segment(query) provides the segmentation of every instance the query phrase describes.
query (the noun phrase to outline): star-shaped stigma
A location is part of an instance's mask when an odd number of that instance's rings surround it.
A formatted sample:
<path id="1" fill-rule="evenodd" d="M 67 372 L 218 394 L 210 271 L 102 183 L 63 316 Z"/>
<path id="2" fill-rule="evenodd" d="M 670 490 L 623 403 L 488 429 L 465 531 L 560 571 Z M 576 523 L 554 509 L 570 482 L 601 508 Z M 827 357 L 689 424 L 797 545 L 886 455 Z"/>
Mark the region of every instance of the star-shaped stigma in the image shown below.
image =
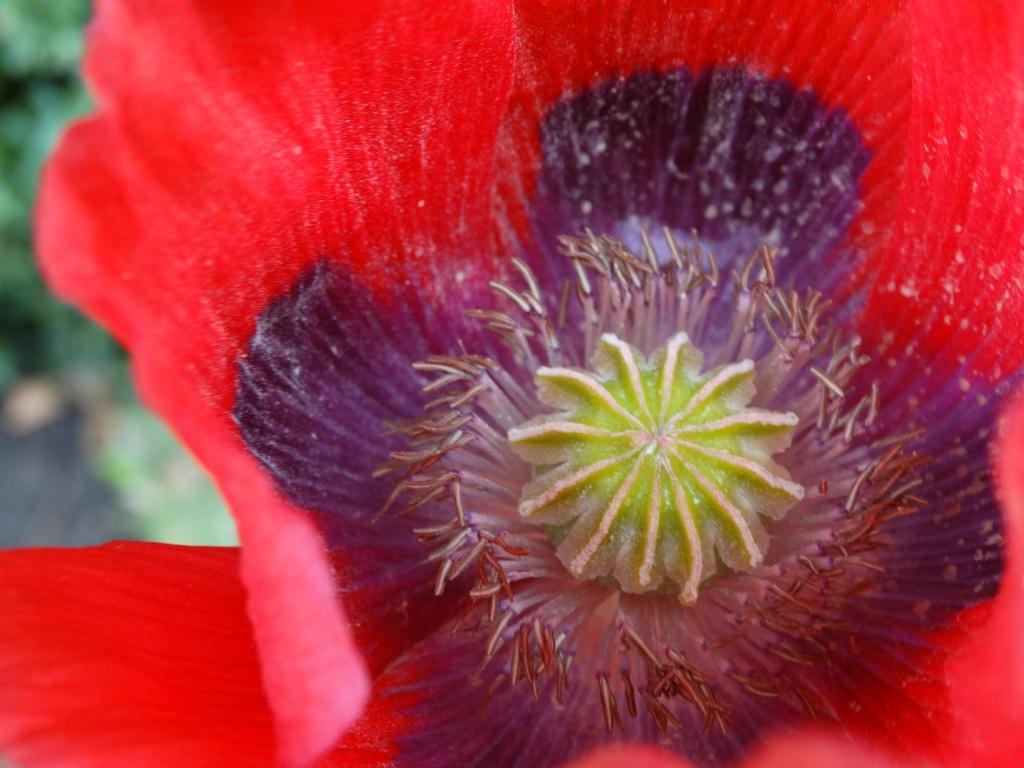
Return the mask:
<path id="1" fill-rule="evenodd" d="M 540 367 L 535 375 L 540 401 L 558 412 L 537 417 L 508 432 L 509 443 L 522 458 L 534 466 L 534 479 L 524 488 L 519 505 L 520 515 L 546 525 L 562 562 L 575 577 L 586 578 L 613 577 L 624 591 L 638 593 L 657 590 L 666 578 L 678 585 L 680 601 L 694 602 L 701 583 L 715 572 L 719 560 L 733 570 L 749 570 L 763 562 L 768 538 L 759 517 L 782 517 L 805 493 L 770 456 L 788 447 L 799 418 L 794 414 L 747 407 L 755 394 L 753 361 L 743 360 L 701 374 L 703 355 L 679 332 L 647 359 L 612 333 L 603 335 L 592 360 L 592 370 Z"/>

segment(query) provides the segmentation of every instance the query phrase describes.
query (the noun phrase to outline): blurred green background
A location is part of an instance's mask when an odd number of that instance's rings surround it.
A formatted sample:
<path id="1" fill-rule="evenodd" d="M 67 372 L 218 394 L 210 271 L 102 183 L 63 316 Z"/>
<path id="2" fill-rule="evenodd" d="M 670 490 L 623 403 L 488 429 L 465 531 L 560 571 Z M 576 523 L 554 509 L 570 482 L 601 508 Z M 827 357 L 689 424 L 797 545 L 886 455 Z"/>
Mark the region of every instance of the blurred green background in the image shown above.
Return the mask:
<path id="1" fill-rule="evenodd" d="M 126 356 L 103 330 L 51 296 L 42 281 L 32 257 L 31 217 L 40 167 L 68 121 L 89 111 L 91 103 L 77 72 L 89 10 L 89 0 L 0 0 L 0 491 L 4 502 L 0 521 L 0 546 L 91 544 L 115 538 L 149 539 L 185 543 L 234 543 L 234 527 L 208 479 L 157 418 L 137 402 L 129 379 Z"/>

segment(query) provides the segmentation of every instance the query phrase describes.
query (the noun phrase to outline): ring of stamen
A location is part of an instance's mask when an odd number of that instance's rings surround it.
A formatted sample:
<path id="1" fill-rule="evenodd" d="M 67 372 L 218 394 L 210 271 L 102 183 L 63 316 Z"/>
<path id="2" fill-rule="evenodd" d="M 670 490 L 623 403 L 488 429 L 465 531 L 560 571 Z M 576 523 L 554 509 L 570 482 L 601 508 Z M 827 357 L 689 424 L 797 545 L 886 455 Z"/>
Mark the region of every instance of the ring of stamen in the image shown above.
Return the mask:
<path id="1" fill-rule="evenodd" d="M 436 568 L 434 592 L 463 588 L 467 603 L 460 627 L 483 638 L 479 677 L 488 677 L 484 698 L 504 684 L 526 684 L 537 698 L 545 688 L 558 703 L 567 697 L 571 675 L 594 679 L 605 725 L 610 731 L 644 712 L 663 733 L 688 716 L 672 703 L 686 701 L 709 728 L 727 730 L 737 708 L 769 700 L 810 716 L 829 715 L 839 707 L 823 682 L 830 670 L 829 646 L 858 640 L 846 614 L 884 570 L 877 557 L 888 521 L 915 512 L 924 501 L 913 495 L 925 457 L 904 454 L 903 444 L 914 435 L 872 436 L 880 406 L 878 386 L 856 379 L 867 359 L 856 338 L 845 339 L 822 319 L 828 304 L 818 293 L 784 290 L 775 283 L 775 253 L 763 246 L 727 280 L 700 244 L 685 247 L 667 230 L 661 255 L 644 231 L 639 255 L 610 237 L 563 238 L 563 251 L 575 270 L 576 280 L 548 298 L 525 263 L 513 260 L 524 287 L 495 282 L 495 292 L 508 307 L 469 311 L 509 350 L 506 354 L 434 356 L 418 364 L 428 402 L 421 418 L 394 426 L 410 443 L 378 471 L 399 478 L 385 508 L 410 517 Z M 606 540 L 599 521 L 611 516 L 611 551 L 616 551 L 615 510 L 629 508 L 637 546 L 626 548 L 628 569 L 595 568 Z M 764 527 L 763 538 L 702 530 L 697 500 L 725 516 Z M 647 545 L 672 515 L 688 544 L 660 557 Z M 592 510 L 579 515 L 583 472 L 611 473 Z M 664 386 L 669 369 L 684 372 L 685 386 Z M 704 559 L 715 546 L 728 569 L 716 569 Z M 572 520 L 592 523 L 578 539 L 570 542 Z M 675 582 L 675 596 L 652 588 L 661 577 Z M 728 382 L 740 382 L 729 399 L 720 395 Z M 744 496 L 731 477 L 743 476 Z"/>

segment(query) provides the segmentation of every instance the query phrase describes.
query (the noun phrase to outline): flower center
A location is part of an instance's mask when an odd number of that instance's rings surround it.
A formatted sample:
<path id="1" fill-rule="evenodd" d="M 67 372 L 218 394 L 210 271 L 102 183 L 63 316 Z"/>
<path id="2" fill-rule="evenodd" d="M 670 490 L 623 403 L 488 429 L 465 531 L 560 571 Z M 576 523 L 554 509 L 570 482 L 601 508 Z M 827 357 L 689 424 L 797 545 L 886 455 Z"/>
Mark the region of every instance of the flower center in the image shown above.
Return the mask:
<path id="1" fill-rule="evenodd" d="M 678 585 L 679 599 L 688 604 L 696 599 L 700 583 L 716 571 L 714 552 L 733 570 L 749 570 L 763 562 L 767 538 L 756 517 L 763 514 L 777 519 L 803 497 L 803 488 L 771 459 L 771 452 L 787 448 L 798 421 L 798 415 L 748 407 L 755 392 L 753 362 L 748 359 L 701 373 L 703 357 L 685 333 L 678 333 L 648 358 L 613 333 L 602 334 L 589 371 L 562 367 L 541 367 L 535 374 L 539 400 L 559 412 L 536 417 L 507 433 L 513 449 L 535 468 L 533 481 L 525 487 L 519 505 L 520 515 L 548 526 L 560 560 L 576 578 L 612 577 L 628 593 L 655 591 L 666 578 Z"/>
<path id="2" fill-rule="evenodd" d="M 499 304 L 467 313 L 488 331 L 472 336 L 477 351 L 432 356 L 413 366 L 425 377 L 423 416 L 392 427 L 409 440 L 376 474 L 395 474 L 395 489 L 383 507 L 408 517 L 435 568 L 434 593 L 463 595 L 464 612 L 451 630 L 479 646 L 484 658 L 471 680 L 484 683 L 483 700 L 525 683 L 537 700 L 545 689 L 558 705 L 577 695 L 573 680 L 591 680 L 607 731 L 646 717 L 661 734 L 699 718 L 703 728 L 727 734 L 730 724 L 769 716 L 762 704 L 811 718 L 841 709 L 828 687 L 838 656 L 867 642 L 851 619 L 864 599 L 882 589 L 888 523 L 916 512 L 925 500 L 913 495 L 926 457 L 903 453 L 911 434 L 876 434 L 880 387 L 856 377 L 867 361 L 858 343 L 821 319 L 828 304 L 816 290 L 802 293 L 776 285 L 775 252 L 762 246 L 724 280 L 715 259 L 696 241 L 687 247 L 666 228 L 658 244 L 642 229 L 639 254 L 611 236 L 563 237 L 562 250 L 576 276 L 548 294 L 525 262 L 512 260 L 521 280 L 492 283 Z"/>

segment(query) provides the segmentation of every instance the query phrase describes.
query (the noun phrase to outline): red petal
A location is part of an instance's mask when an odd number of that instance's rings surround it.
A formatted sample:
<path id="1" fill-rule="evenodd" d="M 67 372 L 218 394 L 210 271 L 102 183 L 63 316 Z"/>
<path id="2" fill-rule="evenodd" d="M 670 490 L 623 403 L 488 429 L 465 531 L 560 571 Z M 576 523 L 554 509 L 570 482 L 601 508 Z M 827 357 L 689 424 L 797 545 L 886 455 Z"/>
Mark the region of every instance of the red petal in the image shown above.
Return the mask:
<path id="1" fill-rule="evenodd" d="M 886 134 L 885 128 L 898 126 L 906 95 L 907 74 L 898 66 L 909 60 L 909 41 L 900 3 L 864 0 L 826 5 L 814 0 L 792 0 L 783 4 L 772 0 L 704 0 L 683 4 L 605 0 L 581 5 L 561 0 L 518 0 L 517 7 L 525 49 L 519 65 L 519 83 L 534 87 L 548 103 L 568 89 L 576 90 L 602 80 L 639 71 L 685 66 L 697 73 L 710 66 L 742 66 L 770 77 L 785 77 L 798 87 L 813 86 L 826 104 L 846 108 L 860 125 L 872 145 Z"/>
<path id="2" fill-rule="evenodd" d="M 772 78 L 785 78 L 797 88 L 812 87 L 826 106 L 843 108 L 852 118 L 875 157 L 864 178 L 863 220 L 884 221 L 891 217 L 905 155 L 905 127 L 910 76 L 910 41 L 902 4 L 893 0 L 823 3 L 818 0 L 743 0 L 736 2 L 713 0 L 672 4 L 626 0 L 604 0 L 583 4 L 552 0 L 519 0 L 517 7 L 523 40 L 513 97 L 516 119 L 503 128 L 509 137 L 507 163 L 521 182 L 510 189 L 511 198 L 519 188 L 532 189 L 537 155 L 536 125 L 540 117 L 557 98 L 611 78 L 643 71 L 686 67 L 697 73 L 709 67 L 741 67 Z"/>
<path id="3" fill-rule="evenodd" d="M 366 693 L 366 678 L 343 617 L 321 539 L 303 513 L 285 504 L 240 441 L 229 417 L 234 395 L 237 357 L 252 331 L 257 314 L 311 262 L 329 256 L 382 279 L 395 279 L 399 256 L 420 252 L 410 243 L 451 243 L 453 223 L 465 234 L 490 211 L 478 175 L 486 169 L 509 72 L 502 65 L 511 50 L 511 17 L 505 7 L 488 3 L 406 2 L 384 6 L 261 3 L 104 0 L 92 26 L 87 70 L 96 88 L 101 114 L 71 130 L 46 171 L 36 228 L 43 265 L 57 289 L 106 323 L 131 349 L 142 394 L 176 429 L 218 480 L 237 517 L 244 549 L 242 566 L 266 687 L 280 737 L 279 754 L 286 764 L 304 763 L 328 747 L 359 712 Z"/>
<path id="4" fill-rule="evenodd" d="M 916 760 L 897 759 L 834 735 L 812 732 L 787 736 L 777 736 L 742 763 L 743 768 L 909 768 L 925 764 Z"/>
<path id="5" fill-rule="evenodd" d="M 23 550 L 0 553 L 0 751 L 21 766 L 176 768 L 183 765 L 225 768 L 272 764 L 274 728 L 261 683 L 259 663 L 238 572 L 238 550 L 120 543 L 80 550 Z"/>
<path id="6" fill-rule="evenodd" d="M 907 763 L 898 763 L 893 759 L 841 738 L 814 732 L 803 734 L 775 737 L 740 764 L 744 768 L 900 768 L 908 768 Z M 690 763 L 663 750 L 646 746 L 616 745 L 595 750 L 564 768 L 687 768 Z"/>
<path id="7" fill-rule="evenodd" d="M 996 468 L 1004 516 L 1004 540 L 1006 567 L 1001 589 L 988 613 L 975 622 L 973 636 L 950 666 L 949 675 L 959 718 L 957 740 L 965 754 L 959 757 L 958 764 L 985 766 L 989 768 L 1016 768 L 1024 758 L 1024 397 L 1018 397 L 1006 417 L 996 456 Z"/>
<path id="8" fill-rule="evenodd" d="M 229 321 L 217 314 L 231 310 L 208 296 L 199 298 L 206 311 L 195 311 L 196 327 L 187 329 L 184 317 L 166 307 L 164 318 L 121 314 L 116 326 L 134 345 L 137 379 L 143 396 L 170 419 L 178 432 L 217 479 L 234 512 L 243 544 L 242 575 L 250 593 L 250 610 L 263 667 L 264 681 L 278 725 L 280 758 L 287 764 L 305 762 L 333 744 L 342 730 L 357 717 L 368 689 L 367 678 L 336 599 L 336 588 L 322 540 L 305 514 L 284 504 L 263 471 L 244 448 L 225 409 L 230 407 L 234 373 L 231 343 L 223 338 Z M 43 221 L 55 224 L 41 231 L 48 237 L 74 234 L 86 243 L 82 252 L 102 253 L 106 242 L 116 252 L 124 238 L 132 235 L 104 217 L 79 187 L 110 181 L 98 171 L 69 161 L 90 148 L 72 137 L 51 169 L 49 195 L 43 202 Z M 117 283 L 100 274 L 94 280 L 81 279 L 81 290 L 96 291 L 89 306 L 104 314 L 112 305 L 105 287 Z M 61 279 L 73 280 L 86 261 L 67 261 Z M 96 134 L 105 130 L 101 122 L 80 126 L 79 133 Z M 202 324 L 215 323 L 216 331 Z"/>
<path id="9" fill-rule="evenodd" d="M 893 332 L 897 350 L 916 337 L 927 354 L 943 353 L 953 362 L 969 357 L 976 372 L 997 377 L 1024 363 L 1024 272 L 1021 265 L 1024 246 L 1024 1 L 1012 0 L 979 3 L 972 0 L 915 0 L 912 4 L 914 44 L 912 103 L 908 160 L 893 241 L 878 257 L 877 289 L 867 310 L 874 338 Z"/>
<path id="10" fill-rule="evenodd" d="M 659 748 L 649 746 L 629 745 L 615 745 L 597 749 L 565 766 L 564 768 L 689 768 L 691 763 Z"/>
<path id="11" fill-rule="evenodd" d="M 429 723 L 418 722 L 409 712 L 421 702 L 418 695 L 400 690 L 403 684 L 415 688 L 415 672 L 411 673 L 399 664 L 387 672 L 387 681 L 378 680 L 375 684 L 372 697 L 361 719 L 351 727 L 337 745 L 316 764 L 316 768 L 377 768 L 396 765 L 395 758 L 399 754 L 401 740 L 420 729 L 417 738 L 430 739 Z"/>
<path id="12" fill-rule="evenodd" d="M 253 459 L 233 436 L 214 448 L 218 436 L 212 429 L 204 434 L 200 426 L 190 441 L 217 477 L 235 515 L 242 544 L 242 577 L 249 594 L 249 608 L 263 668 L 263 680 L 275 719 L 279 762 L 285 766 L 306 765 L 333 745 L 344 731 L 359 718 L 369 694 L 369 675 L 338 601 L 337 587 L 321 537 L 304 512 L 285 506 Z"/>
<path id="13" fill-rule="evenodd" d="M 294 7 L 281 3 L 103 0 L 93 23 L 86 66 L 100 105 L 99 115 L 71 130 L 45 174 L 38 219 L 38 237 L 43 264 L 59 291 L 102 319 L 132 347 L 159 344 L 187 347 L 209 393 L 221 405 L 231 396 L 232 352 L 250 335 L 255 315 L 313 261 L 332 257 L 386 280 L 395 279 L 395 261 L 423 251 L 414 246 L 451 244 L 456 225 L 463 236 L 491 210 L 487 194 L 499 108 L 510 80 L 511 15 L 501 3 L 401 2 L 383 6 L 310 2 Z"/>

